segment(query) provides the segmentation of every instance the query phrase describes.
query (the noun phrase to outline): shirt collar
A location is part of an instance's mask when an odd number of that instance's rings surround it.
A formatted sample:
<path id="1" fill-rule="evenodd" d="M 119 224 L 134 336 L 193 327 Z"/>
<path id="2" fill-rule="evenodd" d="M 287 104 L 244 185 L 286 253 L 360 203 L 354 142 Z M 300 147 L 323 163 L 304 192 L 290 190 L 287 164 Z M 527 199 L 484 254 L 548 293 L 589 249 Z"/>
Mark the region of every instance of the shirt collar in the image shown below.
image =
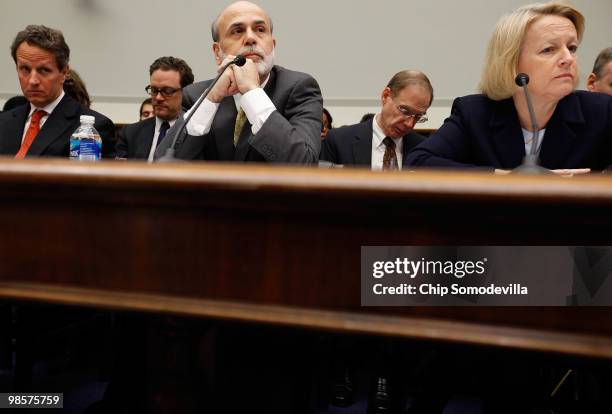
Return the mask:
<path id="1" fill-rule="evenodd" d="M 373 138 L 376 149 L 381 146 L 384 146 L 383 141 L 386 136 L 378 122 L 378 119 L 381 113 L 377 113 L 374 117 L 372 127 L 373 125 Z M 395 138 L 391 137 L 396 144 L 396 148 L 400 148 L 403 141 L 403 137 Z"/>
<path id="2" fill-rule="evenodd" d="M 49 116 L 57 106 L 59 103 L 63 98 L 65 94 L 66 93 L 62 90 L 60 95 L 52 102 L 45 106 L 41 108 L 38 108 L 31 103 L 30 104 L 31 109 L 30 110 L 29 116 L 31 116 L 34 111 L 37 110 L 41 110 L 45 111 Z"/>
<path id="3" fill-rule="evenodd" d="M 165 120 L 163 120 L 156 116 L 155 118 L 156 120 L 155 129 L 158 130 L 160 129 L 162 124 Z M 172 127 L 178 118 L 178 117 L 172 120 L 166 122 L 170 123 L 169 124 L 171 128 Z"/>

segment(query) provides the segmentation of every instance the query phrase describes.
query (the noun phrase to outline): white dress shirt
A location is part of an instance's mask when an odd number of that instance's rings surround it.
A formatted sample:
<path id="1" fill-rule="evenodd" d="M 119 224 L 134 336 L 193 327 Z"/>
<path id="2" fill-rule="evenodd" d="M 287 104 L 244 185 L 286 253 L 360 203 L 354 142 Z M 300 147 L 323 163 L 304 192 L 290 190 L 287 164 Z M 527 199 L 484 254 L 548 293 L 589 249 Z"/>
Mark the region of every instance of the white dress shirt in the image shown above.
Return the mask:
<path id="1" fill-rule="evenodd" d="M 383 131 L 378 122 L 380 114 L 376 114 L 373 120 L 372 154 L 371 167 L 372 170 L 382 170 L 384 155 L 386 147 L 383 141 L 386 136 Z M 395 150 L 398 164 L 398 169 L 402 170 L 402 158 L 403 154 L 402 150 L 403 146 L 403 137 L 397 138 L 390 137 L 396 144 Z"/>
<path id="2" fill-rule="evenodd" d="M 164 121 L 158 117 L 156 117 L 155 126 L 155 130 L 153 139 L 150 151 L 147 160 L 150 163 L 152 163 L 154 159 L 154 156 L 157 145 L 159 135 L 161 126 Z M 166 121 L 169 123 L 170 127 L 168 130 L 169 131 L 175 123 L 178 118 L 175 119 L 170 121 Z"/>
<path id="3" fill-rule="evenodd" d="M 47 105 L 41 108 L 36 107 L 30 103 L 31 108 L 25 124 L 24 129 L 22 135 L 22 144 L 30 124 L 32 115 L 36 110 L 42 110 L 46 112 L 46 115 L 41 118 L 40 123 L 40 127 L 42 130 L 43 125 L 65 95 L 65 92 L 62 90 L 60 95 L 54 101 Z"/>
<path id="4" fill-rule="evenodd" d="M 269 75 L 261 86 L 248 92 L 243 95 L 239 93 L 233 96 L 238 113 L 242 107 L 251 125 L 251 130 L 254 135 L 260 130 L 268 118 L 276 109 L 274 105 L 263 89 L 269 80 Z M 210 130 L 215 115 L 219 107 L 219 103 L 214 103 L 206 98 L 191 119 L 187 127 L 188 135 L 199 136 L 207 134 Z M 187 118 L 189 111 L 185 115 Z"/>
<path id="5" fill-rule="evenodd" d="M 523 135 L 524 139 L 525 147 L 526 154 L 530 154 L 531 148 L 533 144 L 534 132 L 522 128 Z M 541 146 L 545 133 L 546 129 L 543 129 L 538 132 L 538 142 L 536 148 L 537 152 L 535 153 L 538 154 L 541 148 Z"/>

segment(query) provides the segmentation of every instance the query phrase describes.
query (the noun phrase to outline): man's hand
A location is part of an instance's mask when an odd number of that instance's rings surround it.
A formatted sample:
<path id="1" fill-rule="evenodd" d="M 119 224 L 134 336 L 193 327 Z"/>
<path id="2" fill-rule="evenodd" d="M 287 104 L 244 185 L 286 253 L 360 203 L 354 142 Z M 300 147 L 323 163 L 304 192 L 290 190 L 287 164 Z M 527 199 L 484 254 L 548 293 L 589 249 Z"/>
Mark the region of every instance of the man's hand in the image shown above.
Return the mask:
<path id="1" fill-rule="evenodd" d="M 507 175 L 511 173 L 513 171 L 509 170 L 499 169 L 495 169 L 494 172 L 495 175 Z"/>
<path id="2" fill-rule="evenodd" d="M 564 177 L 572 177 L 575 175 L 589 174 L 592 171 L 588 168 L 581 169 L 562 169 L 548 170 L 555 174 Z M 511 173 L 513 171 L 509 170 L 495 169 L 494 172 L 497 175 L 506 175 Z"/>
<path id="3" fill-rule="evenodd" d="M 214 103 L 219 103 L 227 96 L 232 96 L 239 92 L 232 67 L 228 67 L 225 71 L 216 84 L 207 96 L 208 100 Z M 226 57 L 218 68 L 219 72 L 221 70 L 236 57 L 232 55 L 225 56 Z"/>
<path id="4" fill-rule="evenodd" d="M 260 87 L 260 79 L 256 64 L 250 59 L 246 59 L 246 63 L 240 67 L 235 65 L 231 68 L 233 71 L 235 80 L 240 93 L 244 94 L 248 92 L 253 89 Z"/>
<path id="5" fill-rule="evenodd" d="M 592 171 L 588 168 L 584 168 L 582 169 L 561 169 L 551 170 L 554 174 L 559 175 L 563 177 L 571 177 L 575 175 L 579 175 L 586 174 L 590 173 Z"/>

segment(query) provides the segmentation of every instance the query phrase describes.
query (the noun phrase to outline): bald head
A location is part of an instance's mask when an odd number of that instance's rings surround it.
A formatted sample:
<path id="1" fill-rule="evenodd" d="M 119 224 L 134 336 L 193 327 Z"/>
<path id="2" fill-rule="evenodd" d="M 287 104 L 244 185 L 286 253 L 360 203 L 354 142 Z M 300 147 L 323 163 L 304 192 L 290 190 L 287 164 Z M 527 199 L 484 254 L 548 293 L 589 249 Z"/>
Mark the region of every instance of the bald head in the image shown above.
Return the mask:
<path id="1" fill-rule="evenodd" d="M 248 1 L 238 1 L 231 4 L 224 9 L 211 24 L 211 34 L 214 42 L 219 42 L 220 38 L 221 25 L 226 22 L 227 18 L 232 16 L 245 13 L 255 13 L 260 14 L 265 17 L 266 22 L 269 28 L 271 34 L 273 30 L 273 25 L 272 21 L 266 12 L 260 6 Z"/>
<path id="2" fill-rule="evenodd" d="M 261 78 L 265 79 L 274 65 L 274 49 L 277 42 L 272 35 L 272 24 L 266 12 L 256 4 L 246 1 L 240 1 L 231 4 L 223 10 L 212 25 L 213 44 L 212 48 L 217 66 L 220 66 L 225 58 L 241 55 L 255 63 Z"/>

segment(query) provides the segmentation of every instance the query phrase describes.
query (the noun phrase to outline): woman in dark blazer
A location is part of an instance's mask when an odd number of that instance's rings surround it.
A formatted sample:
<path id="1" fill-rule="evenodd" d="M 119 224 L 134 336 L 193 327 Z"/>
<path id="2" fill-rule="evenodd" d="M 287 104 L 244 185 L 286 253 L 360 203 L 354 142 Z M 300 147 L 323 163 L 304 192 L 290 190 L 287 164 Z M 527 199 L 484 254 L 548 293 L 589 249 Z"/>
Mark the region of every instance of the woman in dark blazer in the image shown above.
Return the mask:
<path id="1" fill-rule="evenodd" d="M 538 156 L 542 166 L 548 169 L 571 169 L 580 172 L 603 169 L 612 163 L 612 97 L 601 94 L 573 90 L 578 82 L 576 52 L 584 31 L 584 18 L 580 12 L 566 3 L 550 2 L 521 7 L 512 13 L 501 18 L 490 41 L 480 86 L 482 94 L 458 98 L 454 101 L 450 116 L 438 131 L 410 154 L 407 161 L 411 166 L 478 168 L 500 171 L 512 169 L 520 165 L 525 154 L 532 152 Z M 524 91 L 514 82 L 518 73 L 525 73 L 530 77 L 529 88 L 539 131 L 534 135 Z"/>

